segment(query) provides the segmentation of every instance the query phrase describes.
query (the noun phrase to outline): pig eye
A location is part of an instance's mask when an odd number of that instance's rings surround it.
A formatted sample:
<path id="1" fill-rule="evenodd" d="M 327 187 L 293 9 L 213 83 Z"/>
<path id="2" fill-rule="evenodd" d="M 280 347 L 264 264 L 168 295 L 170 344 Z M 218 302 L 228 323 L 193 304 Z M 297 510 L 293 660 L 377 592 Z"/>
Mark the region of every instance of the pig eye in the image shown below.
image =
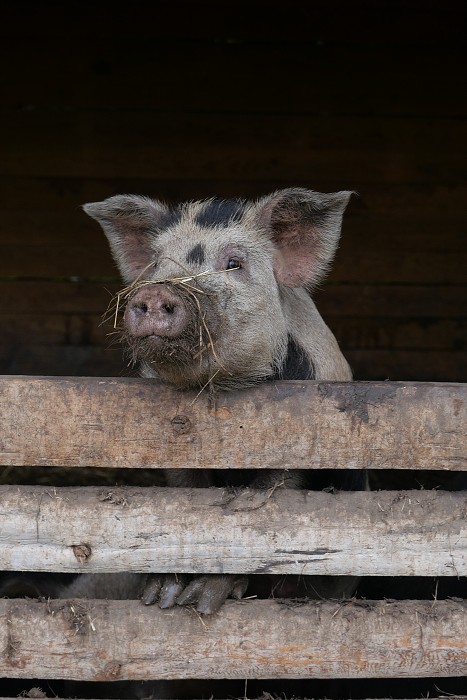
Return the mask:
<path id="1" fill-rule="evenodd" d="M 226 268 L 226 269 L 230 270 L 237 269 L 241 269 L 242 265 L 241 264 L 238 260 L 234 258 L 230 258 L 227 263 Z"/>

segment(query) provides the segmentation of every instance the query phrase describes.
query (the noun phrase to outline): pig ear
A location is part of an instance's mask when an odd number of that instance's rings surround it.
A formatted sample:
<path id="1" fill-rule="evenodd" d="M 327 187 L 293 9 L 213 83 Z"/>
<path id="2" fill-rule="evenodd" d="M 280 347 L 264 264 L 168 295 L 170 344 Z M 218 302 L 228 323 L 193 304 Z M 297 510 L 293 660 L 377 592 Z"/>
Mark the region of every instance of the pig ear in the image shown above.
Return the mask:
<path id="1" fill-rule="evenodd" d="M 159 201 L 136 195 L 117 195 L 100 202 L 84 204 L 82 209 L 100 224 L 109 242 L 113 256 L 125 281 L 130 283 L 142 273 L 154 257 L 151 242 L 159 229 L 164 226 L 170 210 Z"/>
<path id="2" fill-rule="evenodd" d="M 334 256 L 340 235 L 343 214 L 352 192 L 345 191 L 329 194 L 324 194 L 300 188 L 290 188 L 276 192 L 258 203 L 260 222 L 269 232 L 278 249 L 274 265 L 274 271 L 277 281 L 284 286 L 293 287 L 304 286 L 310 288 L 322 279 Z"/>

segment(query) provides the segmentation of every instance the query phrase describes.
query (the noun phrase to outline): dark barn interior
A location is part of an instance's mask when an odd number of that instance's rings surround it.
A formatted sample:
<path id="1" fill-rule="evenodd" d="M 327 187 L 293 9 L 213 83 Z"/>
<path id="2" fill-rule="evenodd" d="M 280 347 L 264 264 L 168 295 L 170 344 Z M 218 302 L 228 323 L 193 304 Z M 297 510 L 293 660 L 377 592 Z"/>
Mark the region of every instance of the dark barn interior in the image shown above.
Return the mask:
<path id="1" fill-rule="evenodd" d="M 21 1 L 2 4 L 0 27 L 1 79 L 0 180 L 0 375 L 137 376 L 136 370 L 126 364 L 120 347 L 112 343 L 111 324 L 100 323 L 112 295 L 121 285 L 104 236 L 98 226 L 82 212 L 80 205 L 121 193 L 143 194 L 171 202 L 217 196 L 255 198 L 283 187 L 298 186 L 325 192 L 355 190 L 345 216 L 342 237 L 333 268 L 315 295 L 318 308 L 337 338 L 357 380 L 467 382 L 466 340 L 467 282 L 467 94 L 466 3 L 462 0 L 369 0 L 265 1 L 134 2 L 123 6 L 106 3 L 29 3 Z M 467 691 L 462 679 L 348 682 L 335 691 L 325 680 L 306 683 L 252 682 L 247 689 L 251 698 L 263 693 L 325 697 L 414 697 Z M 243 682 L 230 682 L 217 691 L 225 697 L 243 695 Z M 200 684 L 184 688 L 187 697 L 210 696 L 211 688 Z M 75 695 L 98 697 L 96 685 L 78 684 Z M 17 694 L 34 684 L 14 681 L 5 694 Z M 50 694 L 64 690 L 50 683 Z"/>

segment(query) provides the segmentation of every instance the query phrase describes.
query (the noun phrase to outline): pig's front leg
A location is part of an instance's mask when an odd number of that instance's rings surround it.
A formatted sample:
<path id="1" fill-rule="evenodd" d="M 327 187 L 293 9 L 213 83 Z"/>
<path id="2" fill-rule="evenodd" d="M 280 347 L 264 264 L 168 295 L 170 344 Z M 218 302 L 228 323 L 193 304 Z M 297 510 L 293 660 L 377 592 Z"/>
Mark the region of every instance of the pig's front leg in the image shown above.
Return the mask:
<path id="1" fill-rule="evenodd" d="M 200 575 L 195 577 L 183 574 L 151 574 L 147 578 L 145 587 L 142 596 L 142 602 L 146 605 L 158 604 L 160 608 L 165 609 L 180 605 L 187 605 L 196 606 L 197 612 L 204 614 L 214 614 L 229 597 L 236 599 L 242 598 L 246 591 L 248 584 L 248 577 L 233 575 Z M 208 487 L 213 485 L 212 476 L 208 470 L 183 469 L 185 470 L 165 470 L 166 483 L 170 486 L 180 486 L 192 488 Z"/>
<path id="2" fill-rule="evenodd" d="M 177 605 L 187 605 L 196 606 L 197 612 L 204 614 L 212 614 L 218 611 L 227 598 L 241 599 L 245 593 L 248 585 L 248 580 L 247 576 L 227 575 L 201 575 L 191 579 L 184 575 L 170 574 L 172 575 L 149 575 L 142 597 L 142 602 L 146 605 L 157 603 L 162 610 Z"/>
<path id="3" fill-rule="evenodd" d="M 201 575 L 193 577 L 182 574 L 170 574 L 166 575 L 152 574 L 147 577 L 141 601 L 146 605 L 158 604 L 161 609 L 171 608 L 177 605 L 191 605 L 196 607 L 197 612 L 204 614 L 212 614 L 218 611 L 223 604 L 228 598 L 241 599 L 244 595 L 248 586 L 248 577 L 243 575 Z M 299 488 L 303 486 L 304 472 L 297 470 L 284 471 L 280 470 L 266 470 L 258 472 L 251 483 L 251 487 L 264 490 L 266 494 L 268 489 L 283 486 L 291 488 Z M 166 476 L 167 483 L 171 486 L 198 487 L 207 487 L 213 484 L 209 470 L 188 470 L 167 470 Z"/>
<path id="4" fill-rule="evenodd" d="M 197 612 L 204 614 L 212 614 L 218 611 L 225 601 L 229 598 L 240 599 L 244 596 L 248 586 L 248 577 L 243 575 L 202 575 L 191 577 L 181 574 L 173 574 L 165 575 L 151 574 L 147 578 L 141 601 L 146 605 L 157 604 L 163 609 L 170 608 L 176 605 L 189 605 L 196 606 Z M 304 486 L 305 476 L 304 472 L 299 470 L 263 470 L 257 472 L 250 484 L 251 487 L 265 491 L 283 486 L 290 488 L 300 488 Z M 167 470 L 165 474 L 168 485 L 189 487 L 196 488 L 213 486 L 212 474 L 207 470 L 185 469 L 187 470 Z"/>

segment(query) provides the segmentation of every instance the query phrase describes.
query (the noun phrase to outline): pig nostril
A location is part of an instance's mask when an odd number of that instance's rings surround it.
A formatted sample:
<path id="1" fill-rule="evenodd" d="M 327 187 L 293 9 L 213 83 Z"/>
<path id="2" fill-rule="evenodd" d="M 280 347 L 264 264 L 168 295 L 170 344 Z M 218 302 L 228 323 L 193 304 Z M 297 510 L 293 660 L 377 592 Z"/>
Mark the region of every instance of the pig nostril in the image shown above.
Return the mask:
<path id="1" fill-rule="evenodd" d="M 142 302 L 141 304 L 140 302 L 139 308 L 143 313 L 147 313 L 148 311 L 148 307 L 146 303 Z"/>
<path id="2" fill-rule="evenodd" d="M 173 313 L 175 308 L 174 305 L 166 304 L 165 303 L 162 307 L 162 308 L 167 314 L 171 314 Z"/>

